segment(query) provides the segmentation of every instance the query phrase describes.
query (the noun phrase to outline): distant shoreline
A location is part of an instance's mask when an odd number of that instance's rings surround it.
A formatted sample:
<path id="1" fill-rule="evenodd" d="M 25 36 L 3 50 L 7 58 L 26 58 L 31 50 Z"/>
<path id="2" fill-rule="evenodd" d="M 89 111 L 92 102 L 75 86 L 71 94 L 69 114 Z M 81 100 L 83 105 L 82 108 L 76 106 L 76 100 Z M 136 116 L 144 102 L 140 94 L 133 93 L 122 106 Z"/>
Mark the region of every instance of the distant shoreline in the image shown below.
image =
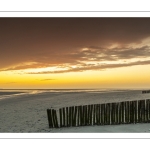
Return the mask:
<path id="1" fill-rule="evenodd" d="M 10 95 L 15 94 L 26 93 L 24 92 L 0 92 L 0 96 L 5 95 Z"/>

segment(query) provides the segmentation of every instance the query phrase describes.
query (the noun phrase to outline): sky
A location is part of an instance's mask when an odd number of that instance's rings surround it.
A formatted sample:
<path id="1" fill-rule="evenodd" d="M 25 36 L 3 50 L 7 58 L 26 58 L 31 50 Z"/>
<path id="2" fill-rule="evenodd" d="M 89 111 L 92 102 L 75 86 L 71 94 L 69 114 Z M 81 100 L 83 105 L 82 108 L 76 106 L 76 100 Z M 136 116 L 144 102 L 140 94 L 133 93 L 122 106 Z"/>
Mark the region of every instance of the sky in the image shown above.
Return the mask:
<path id="1" fill-rule="evenodd" d="M 150 22 L 150 18 L 72 18 L 65 18 L 0 18 L 0 88 L 7 89 L 58 89 L 105 88 L 150 88 Z"/>

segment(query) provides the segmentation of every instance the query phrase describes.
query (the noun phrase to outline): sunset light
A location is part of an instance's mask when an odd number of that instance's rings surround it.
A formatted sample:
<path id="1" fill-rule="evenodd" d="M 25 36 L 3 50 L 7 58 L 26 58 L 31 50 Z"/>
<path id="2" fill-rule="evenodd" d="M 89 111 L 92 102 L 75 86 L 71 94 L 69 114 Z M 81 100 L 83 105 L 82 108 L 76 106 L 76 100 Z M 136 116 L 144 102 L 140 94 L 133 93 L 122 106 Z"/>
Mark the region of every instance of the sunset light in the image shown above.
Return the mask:
<path id="1" fill-rule="evenodd" d="M 0 18 L 0 25 L 1 32 L 0 43 L 0 52 L 1 50 L 0 59 L 0 88 L 4 89 L 33 88 L 56 89 L 65 88 L 135 88 L 147 88 L 150 84 L 149 72 L 150 62 L 150 31 L 149 27 L 150 23 L 150 18 Z"/>

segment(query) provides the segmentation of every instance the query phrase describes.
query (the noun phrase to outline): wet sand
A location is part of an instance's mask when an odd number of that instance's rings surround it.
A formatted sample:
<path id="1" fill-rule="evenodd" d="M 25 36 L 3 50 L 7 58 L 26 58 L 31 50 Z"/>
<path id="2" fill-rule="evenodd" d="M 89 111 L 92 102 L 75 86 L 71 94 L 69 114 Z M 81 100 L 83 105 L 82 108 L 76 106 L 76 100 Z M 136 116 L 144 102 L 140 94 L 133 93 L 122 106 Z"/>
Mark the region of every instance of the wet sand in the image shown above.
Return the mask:
<path id="1" fill-rule="evenodd" d="M 3 133 L 150 133 L 150 124 L 148 123 L 143 124 L 113 125 L 98 126 L 78 127 L 63 128 L 55 129 L 50 129 L 48 126 L 47 112 L 45 111 L 49 108 L 53 108 L 57 109 L 63 107 L 75 105 L 93 104 L 111 102 L 116 102 L 130 100 L 146 99 L 150 98 L 150 94 L 143 94 L 139 91 L 129 91 L 128 93 L 120 92 L 115 92 L 117 93 L 112 92 L 108 93 L 107 92 L 103 93 L 94 92 L 88 93 L 90 92 L 49 92 L 34 94 L 29 94 L 19 95 L 12 97 L 1 99 L 0 104 L 0 132 Z"/>

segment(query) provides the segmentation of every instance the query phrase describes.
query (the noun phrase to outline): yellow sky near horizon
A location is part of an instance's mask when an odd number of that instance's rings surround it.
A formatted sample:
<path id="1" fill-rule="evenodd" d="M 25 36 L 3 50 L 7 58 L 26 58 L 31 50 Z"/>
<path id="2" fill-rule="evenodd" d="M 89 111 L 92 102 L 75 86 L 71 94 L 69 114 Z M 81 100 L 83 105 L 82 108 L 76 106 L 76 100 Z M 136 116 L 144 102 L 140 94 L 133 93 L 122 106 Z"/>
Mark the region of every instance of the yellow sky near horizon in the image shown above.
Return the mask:
<path id="1" fill-rule="evenodd" d="M 127 67 L 116 68 L 101 70 L 91 70 L 80 72 L 57 73 L 49 74 L 19 74 L 15 72 L 17 71 L 6 71 L 0 72 L 0 88 L 17 89 L 21 88 L 26 89 L 43 89 L 41 88 L 48 89 L 61 89 L 76 88 L 74 89 L 83 88 L 149 88 L 150 83 L 150 79 L 149 77 L 150 73 L 149 69 L 150 65 L 139 65 L 135 66 L 131 66 Z"/>

